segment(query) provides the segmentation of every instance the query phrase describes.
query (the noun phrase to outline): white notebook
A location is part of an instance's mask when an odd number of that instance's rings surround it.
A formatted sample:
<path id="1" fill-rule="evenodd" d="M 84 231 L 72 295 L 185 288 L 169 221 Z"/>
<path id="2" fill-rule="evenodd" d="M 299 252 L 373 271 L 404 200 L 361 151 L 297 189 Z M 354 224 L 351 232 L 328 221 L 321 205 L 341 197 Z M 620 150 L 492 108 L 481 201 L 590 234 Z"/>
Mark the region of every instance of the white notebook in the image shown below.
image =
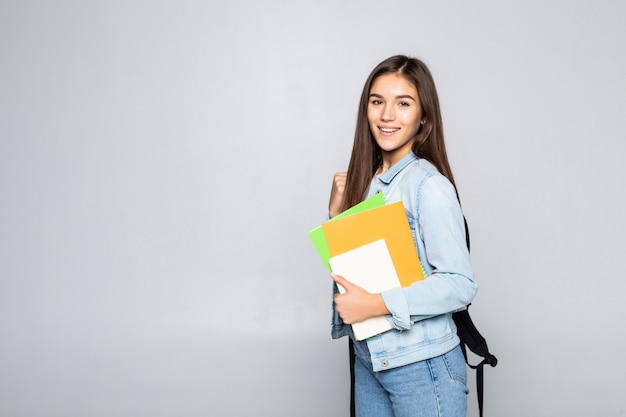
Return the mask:
<path id="1" fill-rule="evenodd" d="M 390 254 L 384 239 L 381 239 L 330 258 L 329 263 L 333 272 L 343 276 L 349 281 L 363 288 L 370 293 L 377 293 L 401 286 Z M 391 325 L 385 316 L 372 317 L 362 322 L 351 324 L 356 340 L 362 340 L 392 329 Z M 338 284 L 339 293 L 345 293 L 345 289 Z"/>

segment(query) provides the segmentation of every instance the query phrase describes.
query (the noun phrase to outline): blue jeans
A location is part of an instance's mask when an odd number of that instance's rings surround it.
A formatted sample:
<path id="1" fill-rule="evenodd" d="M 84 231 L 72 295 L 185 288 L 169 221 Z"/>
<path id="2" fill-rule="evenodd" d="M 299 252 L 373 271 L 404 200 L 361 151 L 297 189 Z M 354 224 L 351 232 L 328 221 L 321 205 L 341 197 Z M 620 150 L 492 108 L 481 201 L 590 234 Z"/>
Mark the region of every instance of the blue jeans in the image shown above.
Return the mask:
<path id="1" fill-rule="evenodd" d="M 459 346 L 444 355 L 403 366 L 378 372 L 373 372 L 369 352 L 366 341 L 355 341 L 354 345 L 355 355 L 355 398 L 356 416 L 362 417 L 465 417 L 467 412 L 467 399 L 468 389 L 466 385 L 467 371 L 463 355 Z"/>

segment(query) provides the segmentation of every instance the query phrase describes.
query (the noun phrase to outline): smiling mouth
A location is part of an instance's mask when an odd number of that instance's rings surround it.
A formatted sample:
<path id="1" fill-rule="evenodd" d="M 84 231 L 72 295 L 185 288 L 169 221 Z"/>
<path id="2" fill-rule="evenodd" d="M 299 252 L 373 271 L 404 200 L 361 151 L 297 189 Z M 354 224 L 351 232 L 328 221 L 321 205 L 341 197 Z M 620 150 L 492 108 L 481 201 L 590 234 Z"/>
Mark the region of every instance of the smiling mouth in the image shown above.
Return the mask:
<path id="1" fill-rule="evenodd" d="M 401 129 L 397 128 L 381 127 L 380 128 L 379 126 L 379 130 L 384 133 L 390 134 L 396 132 Z"/>

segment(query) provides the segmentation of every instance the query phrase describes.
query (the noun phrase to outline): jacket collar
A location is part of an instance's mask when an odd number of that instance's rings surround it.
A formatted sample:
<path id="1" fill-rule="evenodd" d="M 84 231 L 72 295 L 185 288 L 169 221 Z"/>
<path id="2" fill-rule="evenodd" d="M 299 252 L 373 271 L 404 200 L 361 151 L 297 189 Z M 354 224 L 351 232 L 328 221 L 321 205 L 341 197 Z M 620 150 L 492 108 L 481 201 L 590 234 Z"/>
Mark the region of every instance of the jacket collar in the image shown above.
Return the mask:
<path id="1" fill-rule="evenodd" d="M 410 164 L 419 158 L 412 152 L 410 152 L 402 158 L 391 167 L 384 173 L 378 176 L 378 178 L 382 183 L 388 184 L 394 179 L 397 174 L 403 170 L 406 166 Z"/>

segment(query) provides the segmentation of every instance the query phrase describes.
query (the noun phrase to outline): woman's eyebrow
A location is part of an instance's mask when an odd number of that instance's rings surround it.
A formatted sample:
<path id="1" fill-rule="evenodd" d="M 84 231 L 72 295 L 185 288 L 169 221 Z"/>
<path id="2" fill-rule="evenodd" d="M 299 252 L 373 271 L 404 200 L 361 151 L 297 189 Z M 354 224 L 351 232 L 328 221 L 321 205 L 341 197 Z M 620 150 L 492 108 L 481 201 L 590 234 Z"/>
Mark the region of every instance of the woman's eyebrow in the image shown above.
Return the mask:
<path id="1" fill-rule="evenodd" d="M 396 99 L 411 99 L 412 101 L 416 101 L 415 98 L 410 95 L 399 95 L 394 98 Z M 383 96 L 379 94 L 375 93 L 371 93 L 370 96 L 370 97 L 383 98 Z"/>

